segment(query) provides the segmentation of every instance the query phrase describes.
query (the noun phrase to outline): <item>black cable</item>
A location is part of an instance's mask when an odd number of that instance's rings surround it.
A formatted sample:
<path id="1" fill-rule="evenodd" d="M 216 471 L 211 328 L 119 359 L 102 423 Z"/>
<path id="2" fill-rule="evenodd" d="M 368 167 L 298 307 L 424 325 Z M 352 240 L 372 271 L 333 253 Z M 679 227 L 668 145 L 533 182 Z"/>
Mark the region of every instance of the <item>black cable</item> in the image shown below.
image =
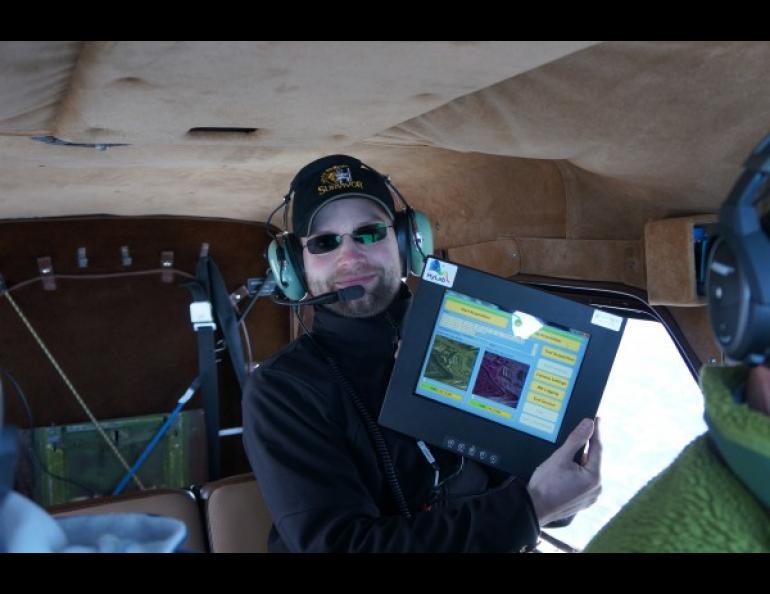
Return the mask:
<path id="1" fill-rule="evenodd" d="M 333 372 L 343 389 L 348 395 L 361 418 L 374 444 L 377 455 L 383 467 L 384 473 L 399 512 L 404 518 L 411 519 L 412 515 L 410 511 L 396 474 L 394 465 L 380 428 L 373 419 L 350 382 L 339 368 L 335 360 L 321 346 L 312 336 L 300 316 L 297 306 L 291 306 L 301 327 L 312 343 L 319 351 Z"/>
<path id="2" fill-rule="evenodd" d="M 449 476 L 439 483 L 438 487 L 443 487 L 450 481 L 460 475 L 464 467 L 465 458 L 462 455 L 460 458 L 460 463 L 457 469 L 453 474 Z"/>
<path id="3" fill-rule="evenodd" d="M 315 340 L 311 335 L 310 332 L 304 323 L 304 322 L 299 314 L 299 305 L 291 306 L 292 312 L 296 315 L 298 323 L 299 323 L 303 330 L 310 340 L 317 344 Z M 317 345 L 319 349 L 319 351 L 321 346 Z"/>
<path id="4" fill-rule="evenodd" d="M 159 268 L 139 271 L 97 274 L 86 273 L 80 274 L 53 274 L 52 278 L 56 279 L 75 280 L 99 280 L 143 276 L 154 275 L 160 273 L 170 273 L 187 278 L 195 279 L 194 276 L 186 272 L 174 268 L 168 269 Z M 20 282 L 5 289 L 9 292 L 12 292 L 31 284 L 42 281 L 43 276 L 36 276 Z"/>
<path id="5" fill-rule="evenodd" d="M 29 431 L 30 439 L 28 447 L 33 459 L 39 466 L 42 471 L 56 480 L 72 484 L 86 493 L 89 497 L 93 497 L 99 494 L 96 490 L 79 482 L 72 479 L 60 476 L 50 471 L 40 457 L 36 447 L 35 438 L 35 421 L 30 407 L 29 402 L 20 386 L 11 373 L 0 366 L 0 372 L 9 380 L 20 400 L 27 416 L 29 424 Z M 31 492 L 34 492 L 34 472 L 32 478 L 33 482 Z"/>
<path id="6" fill-rule="evenodd" d="M 238 323 L 242 323 L 250 312 L 253 307 L 258 299 L 262 296 L 258 291 L 250 300 L 243 312 L 239 315 L 237 319 Z"/>

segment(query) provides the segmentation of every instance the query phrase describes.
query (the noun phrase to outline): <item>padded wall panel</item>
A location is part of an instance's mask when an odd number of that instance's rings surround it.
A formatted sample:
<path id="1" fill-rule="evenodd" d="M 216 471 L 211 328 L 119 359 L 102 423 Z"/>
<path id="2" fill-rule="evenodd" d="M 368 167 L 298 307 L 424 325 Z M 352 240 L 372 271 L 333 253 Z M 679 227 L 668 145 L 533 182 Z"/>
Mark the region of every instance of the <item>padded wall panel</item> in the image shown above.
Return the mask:
<path id="1" fill-rule="evenodd" d="M 11 293 L 98 419 L 169 411 L 197 373 L 197 342 L 189 320 L 190 292 L 181 285 L 186 279 L 176 277 L 172 284 L 162 283 L 160 274 L 99 280 L 56 279 L 56 291 L 45 291 L 38 280 Z M 202 241 L 210 242 L 210 253 L 222 271 L 228 290 L 234 290 L 249 277 L 265 276 L 266 264 L 261 257 L 267 241 L 263 225 L 221 220 L 166 218 L 87 217 L 83 218 L 0 222 L 0 270 L 10 287 L 38 275 L 37 257 L 51 256 L 55 273 L 81 275 L 76 259 L 77 248 L 85 245 L 90 264 L 84 273 L 113 273 L 121 271 L 120 246 L 128 244 L 133 261 L 129 272 L 159 267 L 161 250 L 174 250 L 176 268 L 193 273 Z M 0 298 L 0 361 L 18 380 L 27 394 L 38 426 L 86 421 L 86 416 L 5 298 Z M 256 304 L 247 321 L 254 359 L 261 360 L 280 348 L 288 339 L 287 310 L 262 299 Z M 240 406 L 231 373 L 224 367 L 222 374 L 222 426 L 240 425 Z M 9 422 L 27 426 L 26 416 L 11 390 L 5 391 Z M 187 407 L 200 407 L 199 395 Z"/>

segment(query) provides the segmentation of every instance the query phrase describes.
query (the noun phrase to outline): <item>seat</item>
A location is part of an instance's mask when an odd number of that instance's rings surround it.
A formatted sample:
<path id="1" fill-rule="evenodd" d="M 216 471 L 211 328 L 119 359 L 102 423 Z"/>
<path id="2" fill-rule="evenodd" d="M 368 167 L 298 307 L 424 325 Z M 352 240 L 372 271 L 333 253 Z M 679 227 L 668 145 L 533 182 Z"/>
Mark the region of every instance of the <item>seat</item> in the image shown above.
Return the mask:
<path id="1" fill-rule="evenodd" d="M 184 521 L 187 526 L 187 538 L 183 544 L 184 550 L 206 552 L 205 532 L 199 508 L 195 496 L 191 491 L 182 489 L 159 489 L 64 504 L 50 507 L 47 511 L 55 517 L 60 517 L 87 514 L 131 513 L 143 513 L 173 517 Z"/>
<path id="2" fill-rule="evenodd" d="M 205 503 L 205 515 L 211 552 L 220 553 L 235 552 L 262 553 L 267 552 L 267 541 L 272 521 L 253 473 L 249 473 L 226 478 L 201 486 L 200 493 Z"/>

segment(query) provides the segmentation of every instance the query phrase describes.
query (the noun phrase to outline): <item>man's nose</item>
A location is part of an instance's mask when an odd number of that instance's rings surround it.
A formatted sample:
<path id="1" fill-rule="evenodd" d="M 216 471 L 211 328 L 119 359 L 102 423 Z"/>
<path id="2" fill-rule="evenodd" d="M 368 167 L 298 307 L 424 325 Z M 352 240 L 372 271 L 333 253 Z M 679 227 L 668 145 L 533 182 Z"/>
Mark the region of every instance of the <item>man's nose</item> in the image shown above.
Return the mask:
<path id="1" fill-rule="evenodd" d="M 363 245 L 354 241 L 350 234 L 342 235 L 342 241 L 339 250 L 339 258 L 352 259 L 357 259 L 363 257 Z"/>

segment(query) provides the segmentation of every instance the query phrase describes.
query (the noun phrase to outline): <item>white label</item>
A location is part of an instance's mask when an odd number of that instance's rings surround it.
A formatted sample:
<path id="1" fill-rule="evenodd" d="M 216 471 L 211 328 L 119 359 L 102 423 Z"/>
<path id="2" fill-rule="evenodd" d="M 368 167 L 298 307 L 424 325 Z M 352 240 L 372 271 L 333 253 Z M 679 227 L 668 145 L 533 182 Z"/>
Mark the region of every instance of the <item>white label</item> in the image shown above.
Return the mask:
<path id="1" fill-rule="evenodd" d="M 457 266 L 449 263 L 436 260 L 432 258 L 428 258 L 422 278 L 428 281 L 450 288 L 453 286 L 458 268 Z"/>
<path id="2" fill-rule="evenodd" d="M 595 310 L 592 318 L 591 323 L 617 332 L 621 327 L 623 318 L 600 310 Z"/>
<path id="3" fill-rule="evenodd" d="M 209 323 L 213 321 L 212 314 L 212 307 L 210 302 L 206 301 L 198 301 L 190 304 L 190 314 L 192 323 Z"/>

